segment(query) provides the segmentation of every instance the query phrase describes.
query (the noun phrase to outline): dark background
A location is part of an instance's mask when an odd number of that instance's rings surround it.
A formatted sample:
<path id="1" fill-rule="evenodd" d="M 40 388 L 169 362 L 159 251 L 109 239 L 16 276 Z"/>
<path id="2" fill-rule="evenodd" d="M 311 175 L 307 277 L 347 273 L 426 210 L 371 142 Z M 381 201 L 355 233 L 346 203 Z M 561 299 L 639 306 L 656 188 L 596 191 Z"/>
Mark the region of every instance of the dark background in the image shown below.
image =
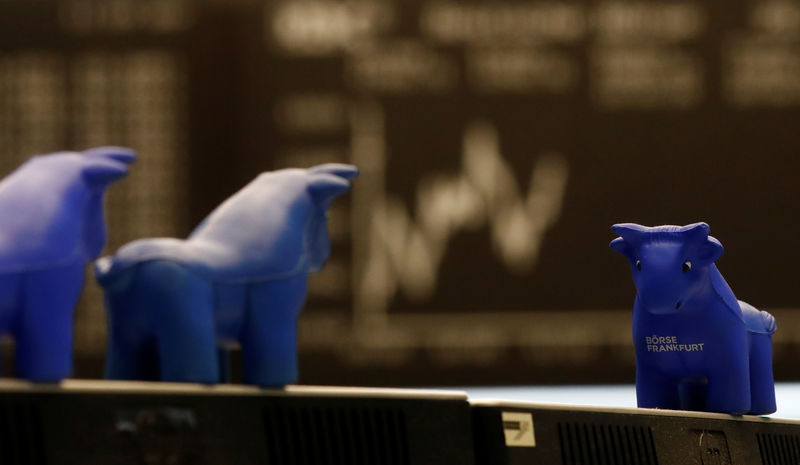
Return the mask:
<path id="1" fill-rule="evenodd" d="M 186 235 L 211 209 L 263 170 L 336 161 L 358 163 L 363 172 L 350 197 L 339 200 L 330 213 L 334 251 L 326 270 L 311 278 L 308 306 L 300 320 L 301 382 L 391 385 L 633 382 L 633 356 L 630 340 L 630 312 L 634 291 L 625 262 L 607 248 L 612 223 L 677 224 L 705 221 L 727 250 L 718 265 L 739 298 L 776 315 L 775 368 L 779 380 L 799 380 L 797 294 L 800 223 L 797 218 L 800 103 L 800 2 L 514 1 L 480 2 L 404 1 L 297 1 L 291 2 L 122 0 L 0 1 L 0 166 L 4 175 L 32 154 L 106 144 L 135 146 L 142 157 L 132 176 L 113 189 L 108 201 L 109 243 L 106 254 L 136 237 Z M 105 336 L 101 295 L 89 278 L 76 323 L 76 376 L 101 376 Z M 555 161 L 541 179 L 534 177 L 543 160 Z M 438 201 L 449 205 L 431 216 L 425 209 Z M 504 222 L 512 211 L 522 223 Z M 485 160 L 471 169 L 468 160 Z"/>

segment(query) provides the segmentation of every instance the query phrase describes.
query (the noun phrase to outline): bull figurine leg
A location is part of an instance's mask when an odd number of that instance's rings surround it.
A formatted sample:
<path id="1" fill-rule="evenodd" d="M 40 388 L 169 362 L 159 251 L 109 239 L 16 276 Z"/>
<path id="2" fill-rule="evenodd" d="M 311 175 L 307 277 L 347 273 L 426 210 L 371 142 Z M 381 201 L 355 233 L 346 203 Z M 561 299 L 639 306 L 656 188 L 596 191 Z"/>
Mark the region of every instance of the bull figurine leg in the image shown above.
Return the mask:
<path id="1" fill-rule="evenodd" d="M 735 414 L 745 414 L 750 411 L 751 403 L 749 357 L 746 349 L 747 345 L 746 335 L 743 330 L 740 337 L 731 338 L 717 353 L 708 353 L 709 360 L 718 361 L 710 364 L 708 376 L 707 411 Z"/>
<path id="2" fill-rule="evenodd" d="M 84 263 L 80 261 L 63 267 L 28 273 L 23 278 L 23 299 L 24 307 L 18 313 L 17 325 L 15 337 L 16 346 L 15 363 L 18 376 L 37 382 L 56 382 L 71 375 L 72 364 L 73 324 L 74 309 L 80 295 L 84 279 Z"/>
<path id="3" fill-rule="evenodd" d="M 672 409 L 676 410 L 680 408 L 680 400 L 678 387 L 676 382 L 670 378 L 666 377 L 656 370 L 641 364 L 637 364 L 636 373 L 636 384 L 637 406 L 643 408 L 651 408 Z"/>
<path id="4" fill-rule="evenodd" d="M 137 276 L 138 266 L 117 276 L 114 283 L 108 285 L 104 296 L 107 313 L 107 323 L 109 330 L 105 372 L 105 378 L 119 380 L 145 380 L 154 381 L 160 379 L 158 356 L 156 350 L 155 335 L 143 332 L 149 327 L 147 319 L 149 315 L 143 310 L 147 309 L 146 297 L 134 291 L 133 284 Z"/>
<path id="5" fill-rule="evenodd" d="M 166 261 L 150 261 L 139 265 L 129 273 L 120 276 L 120 282 L 107 283 L 106 301 L 109 309 L 109 322 L 111 330 L 106 371 L 106 376 L 111 379 L 146 379 L 181 382 L 215 383 L 219 381 L 219 365 L 216 349 L 216 335 L 213 316 L 213 288 L 206 280 L 187 270 L 182 264 Z"/>
<path id="6" fill-rule="evenodd" d="M 0 334 L 6 334 L 13 330 L 12 323 L 19 307 L 21 292 L 21 276 L 17 273 L 8 273 L 0 274 Z"/>
<path id="7" fill-rule="evenodd" d="M 219 366 L 216 347 L 216 336 L 213 313 L 213 286 L 203 278 L 188 270 L 182 264 L 166 261 L 153 261 L 139 265 L 137 286 L 141 291 L 139 297 L 144 305 L 142 310 L 147 311 L 156 337 L 161 377 L 164 381 L 212 383 L 219 382 Z"/>
<path id="8" fill-rule="evenodd" d="M 306 292 L 306 275 L 302 274 L 285 280 L 270 281 L 251 285 L 246 318 L 242 333 L 244 379 L 245 383 L 265 386 L 280 386 L 297 381 L 297 318 L 304 301 Z"/>
<path id="9" fill-rule="evenodd" d="M 775 396 L 772 365 L 772 343 L 770 334 L 757 334 L 755 333 L 751 334 L 750 355 L 749 353 L 750 376 L 751 402 L 750 414 L 759 415 L 764 415 L 773 413 L 777 410 Z"/>

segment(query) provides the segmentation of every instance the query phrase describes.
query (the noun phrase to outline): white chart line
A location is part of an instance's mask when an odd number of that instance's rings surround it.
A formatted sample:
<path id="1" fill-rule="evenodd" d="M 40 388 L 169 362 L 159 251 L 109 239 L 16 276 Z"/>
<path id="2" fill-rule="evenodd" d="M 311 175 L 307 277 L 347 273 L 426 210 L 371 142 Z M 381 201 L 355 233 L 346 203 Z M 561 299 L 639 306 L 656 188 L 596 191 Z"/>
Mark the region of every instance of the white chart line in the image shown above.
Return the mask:
<path id="1" fill-rule="evenodd" d="M 452 237 L 461 231 L 488 227 L 491 233 L 491 247 L 495 254 L 510 271 L 521 274 L 528 272 L 535 266 L 546 232 L 557 220 L 561 212 L 569 171 L 565 158 L 556 152 L 539 155 L 533 167 L 528 194 L 520 192 L 510 164 L 502 158 L 496 127 L 485 121 L 473 121 L 465 128 L 460 172 L 454 173 L 439 173 L 423 176 L 417 185 L 416 218 L 410 216 L 402 200 L 386 194 L 384 182 L 387 155 L 383 111 L 377 103 L 357 104 L 352 113 L 352 160 L 364 173 L 354 194 L 353 228 L 355 320 L 357 324 L 385 325 L 389 301 L 400 291 L 412 300 L 425 301 L 435 292 L 440 265 Z"/>

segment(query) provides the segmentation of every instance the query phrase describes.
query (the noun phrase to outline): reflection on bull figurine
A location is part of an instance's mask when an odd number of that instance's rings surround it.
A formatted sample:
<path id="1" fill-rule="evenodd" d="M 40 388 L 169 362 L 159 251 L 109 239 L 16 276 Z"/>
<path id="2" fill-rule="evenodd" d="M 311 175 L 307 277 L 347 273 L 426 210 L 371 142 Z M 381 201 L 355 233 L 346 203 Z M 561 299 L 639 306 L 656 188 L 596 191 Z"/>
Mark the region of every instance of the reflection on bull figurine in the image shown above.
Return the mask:
<path id="1" fill-rule="evenodd" d="M 0 332 L 12 335 L 15 340 L 15 371 L 17 376 L 38 382 L 57 382 L 71 374 L 73 321 L 74 310 L 83 286 L 85 265 L 99 255 L 105 243 L 106 233 L 103 211 L 103 196 L 108 185 L 128 174 L 128 165 L 135 160 L 135 153 L 129 149 L 114 147 L 103 147 L 82 152 L 65 152 L 33 157 L 0 182 Z"/>
<path id="2" fill-rule="evenodd" d="M 709 226 L 703 222 L 685 226 L 669 226 L 647 227 L 634 224 L 617 224 L 611 228 L 618 236 L 609 246 L 629 259 L 637 292 L 633 312 L 633 334 L 636 357 L 636 393 L 639 407 L 710 411 L 735 414 L 768 414 L 776 411 L 772 365 L 772 335 L 776 329 L 775 319 L 768 312 L 760 311 L 736 298 L 714 263 L 722 254 L 723 248 L 719 241 L 709 235 Z"/>
<path id="3" fill-rule="evenodd" d="M 97 262 L 96 276 L 104 291 L 108 313 L 109 341 L 105 375 L 112 379 L 133 379 L 212 383 L 220 382 L 224 377 L 217 348 L 240 344 L 243 351 L 244 382 L 264 386 L 277 386 L 297 381 L 297 318 L 305 299 L 307 274 L 321 269 L 330 252 L 326 211 L 334 198 L 348 190 L 358 170 L 351 165 L 329 164 L 307 169 L 288 169 L 264 173 L 215 209 L 185 240 L 162 238 L 138 240 L 124 246 L 113 257 L 105 257 Z"/>

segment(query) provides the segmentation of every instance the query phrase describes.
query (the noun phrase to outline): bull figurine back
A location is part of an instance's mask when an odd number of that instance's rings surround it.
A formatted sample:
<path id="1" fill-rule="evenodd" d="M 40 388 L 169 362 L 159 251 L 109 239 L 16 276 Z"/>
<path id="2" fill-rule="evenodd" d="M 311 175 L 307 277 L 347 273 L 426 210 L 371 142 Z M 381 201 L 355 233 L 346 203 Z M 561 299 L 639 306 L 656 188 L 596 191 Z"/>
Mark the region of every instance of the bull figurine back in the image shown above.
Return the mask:
<path id="1" fill-rule="evenodd" d="M 709 226 L 703 222 L 685 226 L 667 226 L 647 227 L 635 224 L 616 224 L 611 229 L 620 236 L 611 242 L 610 247 L 623 255 L 629 260 L 637 292 L 633 312 L 633 336 L 636 355 L 636 393 L 639 407 L 710 411 L 735 414 L 768 414 L 776 411 L 772 365 L 772 335 L 776 329 L 775 319 L 769 313 L 760 311 L 736 298 L 714 263 L 722 254 L 723 248 L 719 241 L 709 235 Z"/>

